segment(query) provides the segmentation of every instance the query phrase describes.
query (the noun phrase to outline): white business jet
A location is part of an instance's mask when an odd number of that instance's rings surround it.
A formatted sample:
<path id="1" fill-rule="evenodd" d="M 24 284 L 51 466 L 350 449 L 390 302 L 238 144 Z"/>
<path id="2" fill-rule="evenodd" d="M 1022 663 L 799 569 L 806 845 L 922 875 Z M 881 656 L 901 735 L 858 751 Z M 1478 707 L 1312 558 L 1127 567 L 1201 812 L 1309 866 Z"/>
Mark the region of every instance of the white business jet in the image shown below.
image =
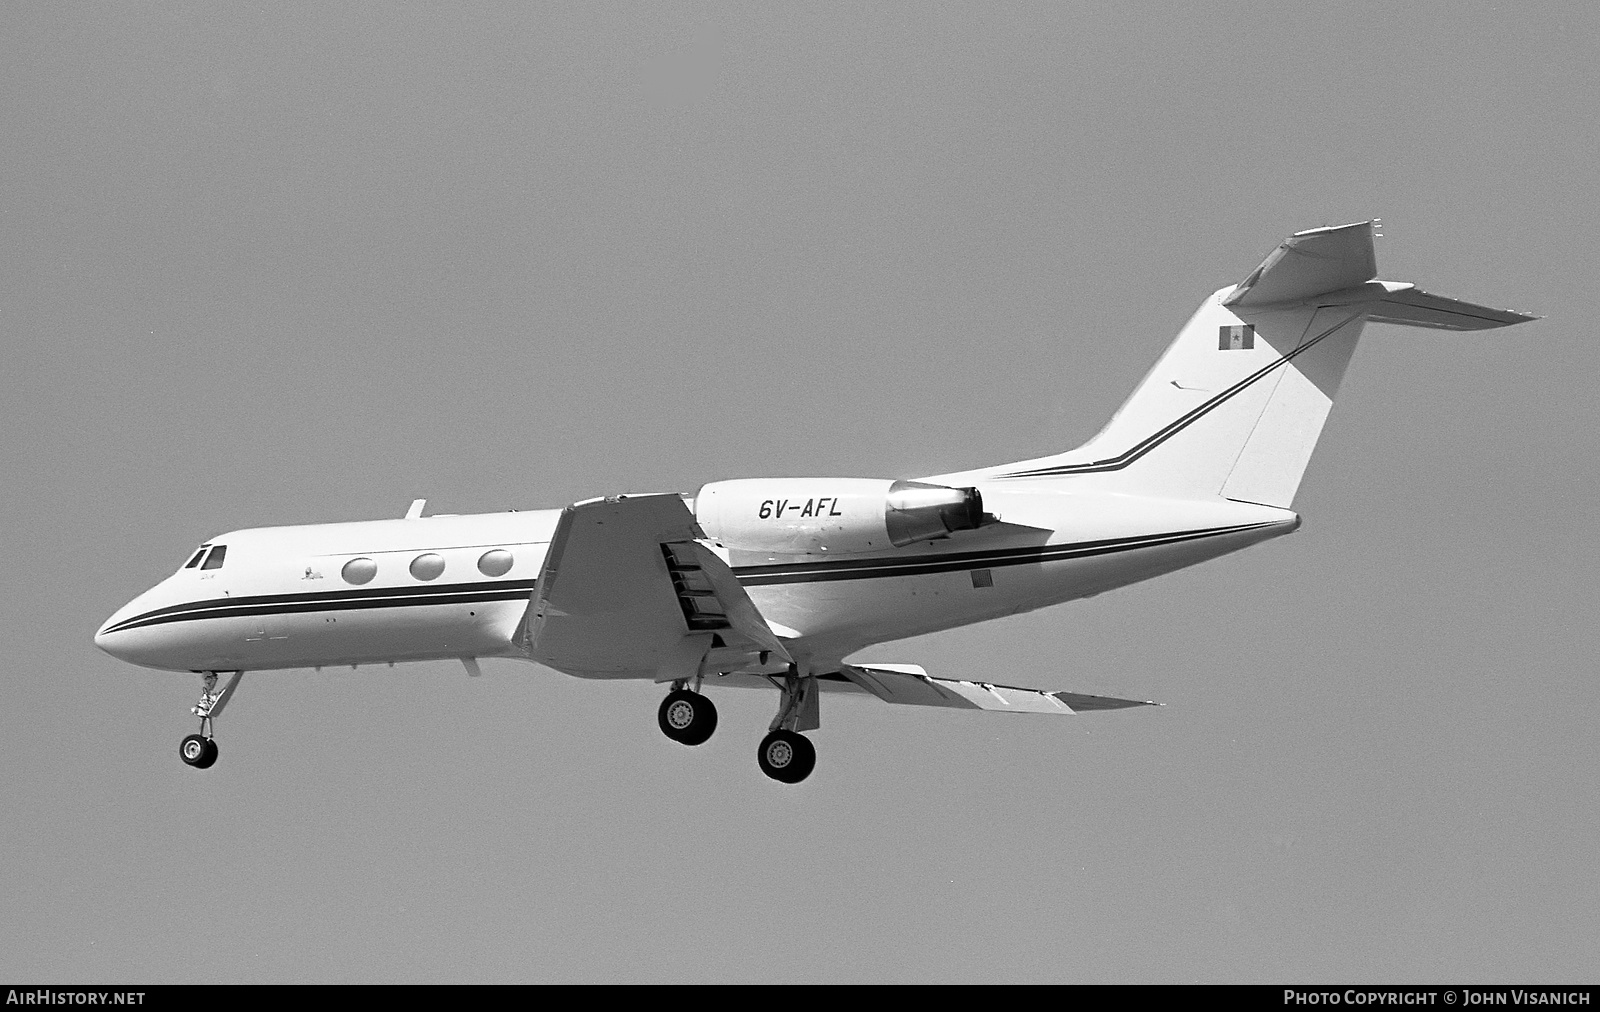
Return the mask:
<path id="1" fill-rule="evenodd" d="M 472 675 L 485 656 L 526 659 L 577 677 L 647 679 L 670 687 L 657 713 L 662 732 L 687 746 L 706 742 L 718 722 L 709 687 L 752 686 L 776 689 L 778 711 L 757 751 L 760 770 L 782 783 L 801 782 L 815 767 L 815 748 L 801 732 L 818 728 L 825 689 L 868 694 L 890 703 L 1055 714 L 1150 705 L 1143 701 L 930 676 L 917 665 L 850 662 L 861 648 L 1087 597 L 1217 557 L 1296 530 L 1301 518 L 1289 509 L 1365 321 L 1462 331 L 1508 326 L 1535 318 L 1428 294 L 1409 284 L 1375 280 L 1374 221 L 1296 233 L 1244 280 L 1208 296 L 1155 366 L 1100 433 L 1080 448 L 1052 456 L 911 480 L 848 478 L 770 478 L 714 482 L 693 494 L 616 495 L 579 502 L 560 510 L 424 517 L 420 499 L 402 519 L 242 530 L 211 538 L 170 576 L 117 611 L 95 635 L 100 649 L 136 665 L 201 674 L 200 728 L 179 746 L 184 763 L 206 769 L 218 758 L 213 723 L 249 671 L 458 658 Z"/>

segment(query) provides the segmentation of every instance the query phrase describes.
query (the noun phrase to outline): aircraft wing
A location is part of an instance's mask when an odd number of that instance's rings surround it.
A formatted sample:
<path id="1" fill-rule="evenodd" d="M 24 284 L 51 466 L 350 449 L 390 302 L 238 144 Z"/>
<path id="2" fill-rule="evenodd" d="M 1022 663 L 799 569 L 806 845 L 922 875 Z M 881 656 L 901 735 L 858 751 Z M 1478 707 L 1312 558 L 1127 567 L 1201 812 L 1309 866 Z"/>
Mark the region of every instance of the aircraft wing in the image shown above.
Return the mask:
<path id="1" fill-rule="evenodd" d="M 846 664 L 840 673 L 862 689 L 890 703 L 1018 712 L 1071 714 L 1092 710 L 1102 710 L 1161 704 L 1154 702 L 1068 692 L 1054 692 L 982 682 L 931 677 L 920 666 L 893 664 Z"/>
<path id="2" fill-rule="evenodd" d="M 695 677 L 709 650 L 773 654 L 787 663 L 789 656 L 725 563 L 699 541 L 703 534 L 681 497 L 673 493 L 592 499 L 567 507 L 560 517 L 524 623 L 521 641 L 532 659 L 563 671 L 601 677 L 652 677 L 662 681 Z"/>

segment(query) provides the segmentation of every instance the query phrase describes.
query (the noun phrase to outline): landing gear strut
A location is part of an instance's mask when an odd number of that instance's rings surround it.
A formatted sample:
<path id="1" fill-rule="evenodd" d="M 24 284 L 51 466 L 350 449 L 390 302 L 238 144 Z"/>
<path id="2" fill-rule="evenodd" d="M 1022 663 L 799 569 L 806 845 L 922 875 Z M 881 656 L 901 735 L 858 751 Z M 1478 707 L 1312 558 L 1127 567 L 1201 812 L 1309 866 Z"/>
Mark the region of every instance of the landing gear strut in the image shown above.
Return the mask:
<path id="1" fill-rule="evenodd" d="M 683 682 L 676 682 L 673 690 L 663 701 L 658 712 L 658 723 L 664 734 L 671 739 L 685 745 L 698 746 L 708 740 L 716 729 L 718 717 L 716 708 L 706 696 L 688 690 Z"/>
<path id="2" fill-rule="evenodd" d="M 179 754 L 183 762 L 198 769 L 209 769 L 218 759 L 218 748 L 214 740 L 214 718 L 219 715 L 226 703 L 235 693 L 243 676 L 243 671 L 237 671 L 226 688 L 217 690 L 218 672 L 209 671 L 202 674 L 202 694 L 190 711 L 201 719 L 199 733 L 186 736 L 180 744 Z"/>
<path id="3" fill-rule="evenodd" d="M 794 784 L 805 780 L 815 768 L 816 754 L 814 745 L 799 732 L 820 727 L 820 714 L 817 679 L 810 675 L 801 676 L 797 666 L 791 665 L 782 682 L 769 678 L 781 692 L 779 710 L 758 750 L 758 764 L 764 775 L 783 783 Z"/>

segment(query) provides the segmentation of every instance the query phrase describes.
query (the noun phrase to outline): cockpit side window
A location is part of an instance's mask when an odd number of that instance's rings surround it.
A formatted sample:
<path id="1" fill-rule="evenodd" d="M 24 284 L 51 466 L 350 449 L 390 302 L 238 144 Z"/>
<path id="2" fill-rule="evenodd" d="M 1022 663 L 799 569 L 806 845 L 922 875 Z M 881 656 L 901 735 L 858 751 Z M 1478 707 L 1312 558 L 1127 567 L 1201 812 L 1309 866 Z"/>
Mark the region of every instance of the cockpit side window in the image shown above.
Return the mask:
<path id="1" fill-rule="evenodd" d="M 218 545 L 212 548 L 201 567 L 204 570 L 213 570 L 222 568 L 224 563 L 227 549 L 227 545 Z"/>
<path id="2" fill-rule="evenodd" d="M 194 568 L 200 564 L 202 558 L 210 546 L 209 544 L 203 544 L 194 555 L 182 568 L 186 569 L 190 569 Z"/>

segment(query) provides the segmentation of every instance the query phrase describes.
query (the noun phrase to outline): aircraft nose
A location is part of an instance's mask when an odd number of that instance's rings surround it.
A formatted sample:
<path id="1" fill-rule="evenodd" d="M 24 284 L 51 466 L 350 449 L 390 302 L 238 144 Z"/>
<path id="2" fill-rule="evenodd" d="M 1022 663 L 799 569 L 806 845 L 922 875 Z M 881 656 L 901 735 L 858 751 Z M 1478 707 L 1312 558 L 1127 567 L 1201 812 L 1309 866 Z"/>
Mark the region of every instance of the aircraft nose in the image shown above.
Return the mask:
<path id="1" fill-rule="evenodd" d="M 120 618 L 124 608 L 109 618 L 94 635 L 94 643 L 96 647 L 110 655 L 119 659 L 126 659 L 119 651 L 119 637 L 117 632 L 113 631 Z"/>
<path id="2" fill-rule="evenodd" d="M 165 584 L 159 584 L 129 602 L 107 619 L 94 634 L 95 647 L 126 663 L 162 670 L 186 670 L 201 667 L 194 659 L 195 651 L 204 645 L 197 646 L 196 639 L 177 626 L 163 621 L 162 614 L 181 602 Z"/>
<path id="3" fill-rule="evenodd" d="M 124 661 L 132 661 L 129 651 L 137 637 L 126 629 L 127 620 L 139 614 L 146 594 L 138 597 L 124 605 L 115 612 L 102 624 L 93 637 L 95 646 L 110 655 Z"/>

